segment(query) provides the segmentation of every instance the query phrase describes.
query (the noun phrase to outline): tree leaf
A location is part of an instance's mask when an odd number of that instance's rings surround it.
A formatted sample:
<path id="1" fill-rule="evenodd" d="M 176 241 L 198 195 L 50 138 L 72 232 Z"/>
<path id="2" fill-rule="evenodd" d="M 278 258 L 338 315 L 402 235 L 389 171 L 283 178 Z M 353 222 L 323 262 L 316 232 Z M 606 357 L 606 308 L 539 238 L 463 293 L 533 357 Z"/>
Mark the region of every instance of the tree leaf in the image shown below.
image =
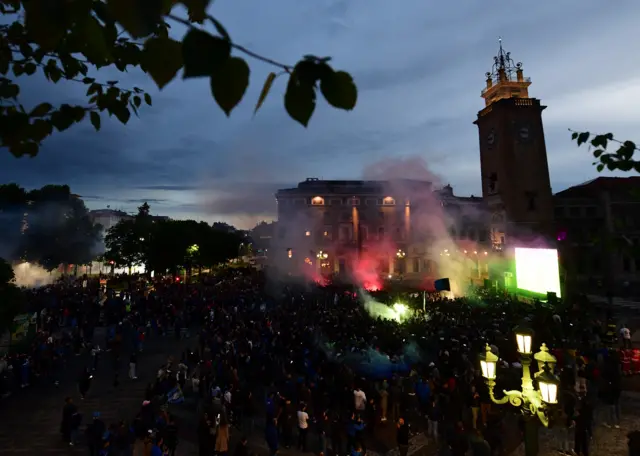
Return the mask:
<path id="1" fill-rule="evenodd" d="M 132 115 L 126 105 L 120 103 L 116 103 L 112 108 L 113 113 L 116 117 L 122 124 L 126 125 Z"/>
<path id="2" fill-rule="evenodd" d="M 166 37 L 152 37 L 145 42 L 143 53 L 144 70 L 149 73 L 154 81 L 160 89 L 164 88 L 167 84 L 173 80 L 183 64 L 182 58 L 181 43 L 170 38 Z"/>
<path id="3" fill-rule="evenodd" d="M 232 110 L 236 107 L 243 97 L 249 84 L 250 70 L 249 66 L 243 59 L 236 57 L 231 57 L 212 74 L 210 82 L 213 96 L 217 103 L 228 117 Z"/>
<path id="4" fill-rule="evenodd" d="M 42 103 L 37 106 L 31 111 L 29 115 L 32 117 L 41 117 L 46 115 L 50 112 L 53 107 L 50 103 Z"/>
<path id="5" fill-rule="evenodd" d="M 36 64 L 32 62 L 29 62 L 25 64 L 24 69 L 24 73 L 28 75 L 32 75 L 36 72 L 37 68 Z"/>
<path id="6" fill-rule="evenodd" d="M 198 23 L 203 23 L 207 16 L 206 12 L 211 1 L 212 0 L 183 0 L 182 2 L 186 7 L 188 11 L 189 19 L 193 22 Z"/>
<path id="7" fill-rule="evenodd" d="M 144 99 L 145 103 L 149 106 L 152 106 L 152 100 L 151 96 L 147 93 L 144 94 Z"/>
<path id="8" fill-rule="evenodd" d="M 310 119 L 315 109 L 316 103 L 316 95 L 314 86 L 299 80 L 295 71 L 293 71 L 290 76 L 284 99 L 285 108 L 289 116 L 307 128 Z"/>
<path id="9" fill-rule="evenodd" d="M 133 38 L 143 38 L 152 34 L 162 22 L 162 15 L 169 11 L 171 4 L 163 0 L 107 0 L 107 4 L 109 11 L 112 15 Z"/>
<path id="10" fill-rule="evenodd" d="M 589 132 L 583 132 L 578 135 L 577 142 L 578 146 L 579 146 L 587 142 L 589 138 L 590 134 Z"/>
<path id="11" fill-rule="evenodd" d="M 86 22 L 84 28 L 84 40 L 85 44 L 84 53 L 91 61 L 98 63 L 104 62 L 109 57 L 109 50 L 103 29 L 101 25 L 95 17 L 90 16 Z"/>
<path id="12" fill-rule="evenodd" d="M 25 26 L 29 36 L 37 44 L 46 50 L 54 49 L 66 33 L 66 29 L 64 23 L 64 17 L 67 9 L 65 3 L 59 0 L 33 0 L 22 3 L 25 10 Z"/>
<path id="13" fill-rule="evenodd" d="M 101 118 L 98 112 L 94 111 L 91 111 L 90 115 L 90 119 L 91 123 L 97 132 L 98 131 L 99 131 L 101 127 Z"/>
<path id="14" fill-rule="evenodd" d="M 204 31 L 196 29 L 191 29 L 184 38 L 182 44 L 182 54 L 184 65 L 183 78 L 208 77 L 212 75 L 216 69 L 226 61 L 231 56 L 231 46 L 229 41 L 221 38 L 216 37 Z"/>
<path id="15" fill-rule="evenodd" d="M 320 89 L 327 102 L 334 107 L 345 110 L 353 110 L 357 102 L 357 88 L 350 74 L 343 71 L 339 71 L 325 74 L 321 79 L 320 84 Z"/>
<path id="16" fill-rule="evenodd" d="M 259 97 L 254 110 L 254 116 L 258 111 L 261 107 L 265 100 L 277 76 L 274 72 L 270 72 L 265 81 Z"/>

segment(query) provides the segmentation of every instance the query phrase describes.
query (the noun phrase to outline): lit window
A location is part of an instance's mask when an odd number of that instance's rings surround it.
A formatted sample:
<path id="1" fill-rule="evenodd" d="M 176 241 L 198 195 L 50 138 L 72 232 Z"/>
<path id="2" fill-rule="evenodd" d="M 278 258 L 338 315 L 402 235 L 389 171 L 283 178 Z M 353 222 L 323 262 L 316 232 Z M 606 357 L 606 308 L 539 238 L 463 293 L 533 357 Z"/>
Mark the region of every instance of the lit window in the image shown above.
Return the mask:
<path id="1" fill-rule="evenodd" d="M 305 230 L 305 236 L 307 237 L 311 236 L 311 232 L 307 230 L 306 232 Z"/>
<path id="2" fill-rule="evenodd" d="M 383 205 L 395 205 L 395 201 L 393 197 L 388 196 L 383 199 Z"/>
<path id="3" fill-rule="evenodd" d="M 324 205 L 324 200 L 322 197 L 318 196 L 312 198 L 311 203 L 313 205 Z"/>

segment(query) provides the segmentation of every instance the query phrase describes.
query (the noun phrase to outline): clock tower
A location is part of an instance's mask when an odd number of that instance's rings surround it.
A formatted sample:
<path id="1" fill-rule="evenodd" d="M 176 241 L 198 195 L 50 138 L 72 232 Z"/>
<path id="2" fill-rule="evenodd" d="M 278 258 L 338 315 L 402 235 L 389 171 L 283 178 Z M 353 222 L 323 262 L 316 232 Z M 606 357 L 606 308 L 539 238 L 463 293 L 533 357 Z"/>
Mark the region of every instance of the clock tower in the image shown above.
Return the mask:
<path id="1" fill-rule="evenodd" d="M 481 164 L 483 197 L 490 209 L 492 216 L 491 230 L 494 247 L 501 250 L 519 242 L 552 241 L 554 237 L 553 216 L 553 202 L 542 119 L 542 112 L 545 108 L 538 99 L 529 97 L 530 78 L 525 78 L 521 63 L 514 63 L 509 52 L 504 52 L 501 39 L 499 49 L 491 72 L 486 73 L 486 86 L 481 93 L 486 105 L 478 114 L 474 122 L 478 127 Z"/>

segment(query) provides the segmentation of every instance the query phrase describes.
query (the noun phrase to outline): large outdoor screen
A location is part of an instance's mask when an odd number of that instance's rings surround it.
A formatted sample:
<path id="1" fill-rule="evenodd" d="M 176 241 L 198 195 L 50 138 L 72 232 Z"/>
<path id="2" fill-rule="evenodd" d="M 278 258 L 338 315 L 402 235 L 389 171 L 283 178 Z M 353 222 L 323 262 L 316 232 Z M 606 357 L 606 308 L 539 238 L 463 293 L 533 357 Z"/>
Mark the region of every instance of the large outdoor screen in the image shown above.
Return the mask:
<path id="1" fill-rule="evenodd" d="M 557 249 L 525 248 L 515 248 L 516 276 L 517 288 L 535 293 L 546 294 L 553 291 L 559 298 L 561 296 L 558 254 Z"/>

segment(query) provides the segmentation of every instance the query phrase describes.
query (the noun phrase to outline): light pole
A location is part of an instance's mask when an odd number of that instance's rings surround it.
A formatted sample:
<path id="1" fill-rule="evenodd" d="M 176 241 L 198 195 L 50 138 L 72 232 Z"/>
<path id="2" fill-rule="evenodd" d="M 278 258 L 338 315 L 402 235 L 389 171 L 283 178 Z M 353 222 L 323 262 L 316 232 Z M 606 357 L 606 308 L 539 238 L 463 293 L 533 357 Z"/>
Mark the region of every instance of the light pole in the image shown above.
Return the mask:
<path id="1" fill-rule="evenodd" d="M 486 344 L 486 353 L 479 356 L 482 374 L 487 385 L 492 402 L 499 405 L 508 403 L 519 408 L 525 419 L 524 443 L 526 456 L 536 456 L 538 452 L 538 422 L 542 423 L 545 427 L 549 426 L 549 413 L 552 407 L 557 404 L 557 394 L 560 381 L 551 371 L 556 362 L 556 358 L 550 354 L 544 342 L 539 352 L 532 356 L 532 345 L 533 331 L 523 327 L 515 328 L 518 351 L 521 357 L 522 371 L 522 390 L 503 391 L 504 396 L 498 400 L 494 394 L 498 357 L 491 350 L 490 346 Z M 531 371 L 532 357 L 537 363 L 538 371 L 531 378 Z"/>

